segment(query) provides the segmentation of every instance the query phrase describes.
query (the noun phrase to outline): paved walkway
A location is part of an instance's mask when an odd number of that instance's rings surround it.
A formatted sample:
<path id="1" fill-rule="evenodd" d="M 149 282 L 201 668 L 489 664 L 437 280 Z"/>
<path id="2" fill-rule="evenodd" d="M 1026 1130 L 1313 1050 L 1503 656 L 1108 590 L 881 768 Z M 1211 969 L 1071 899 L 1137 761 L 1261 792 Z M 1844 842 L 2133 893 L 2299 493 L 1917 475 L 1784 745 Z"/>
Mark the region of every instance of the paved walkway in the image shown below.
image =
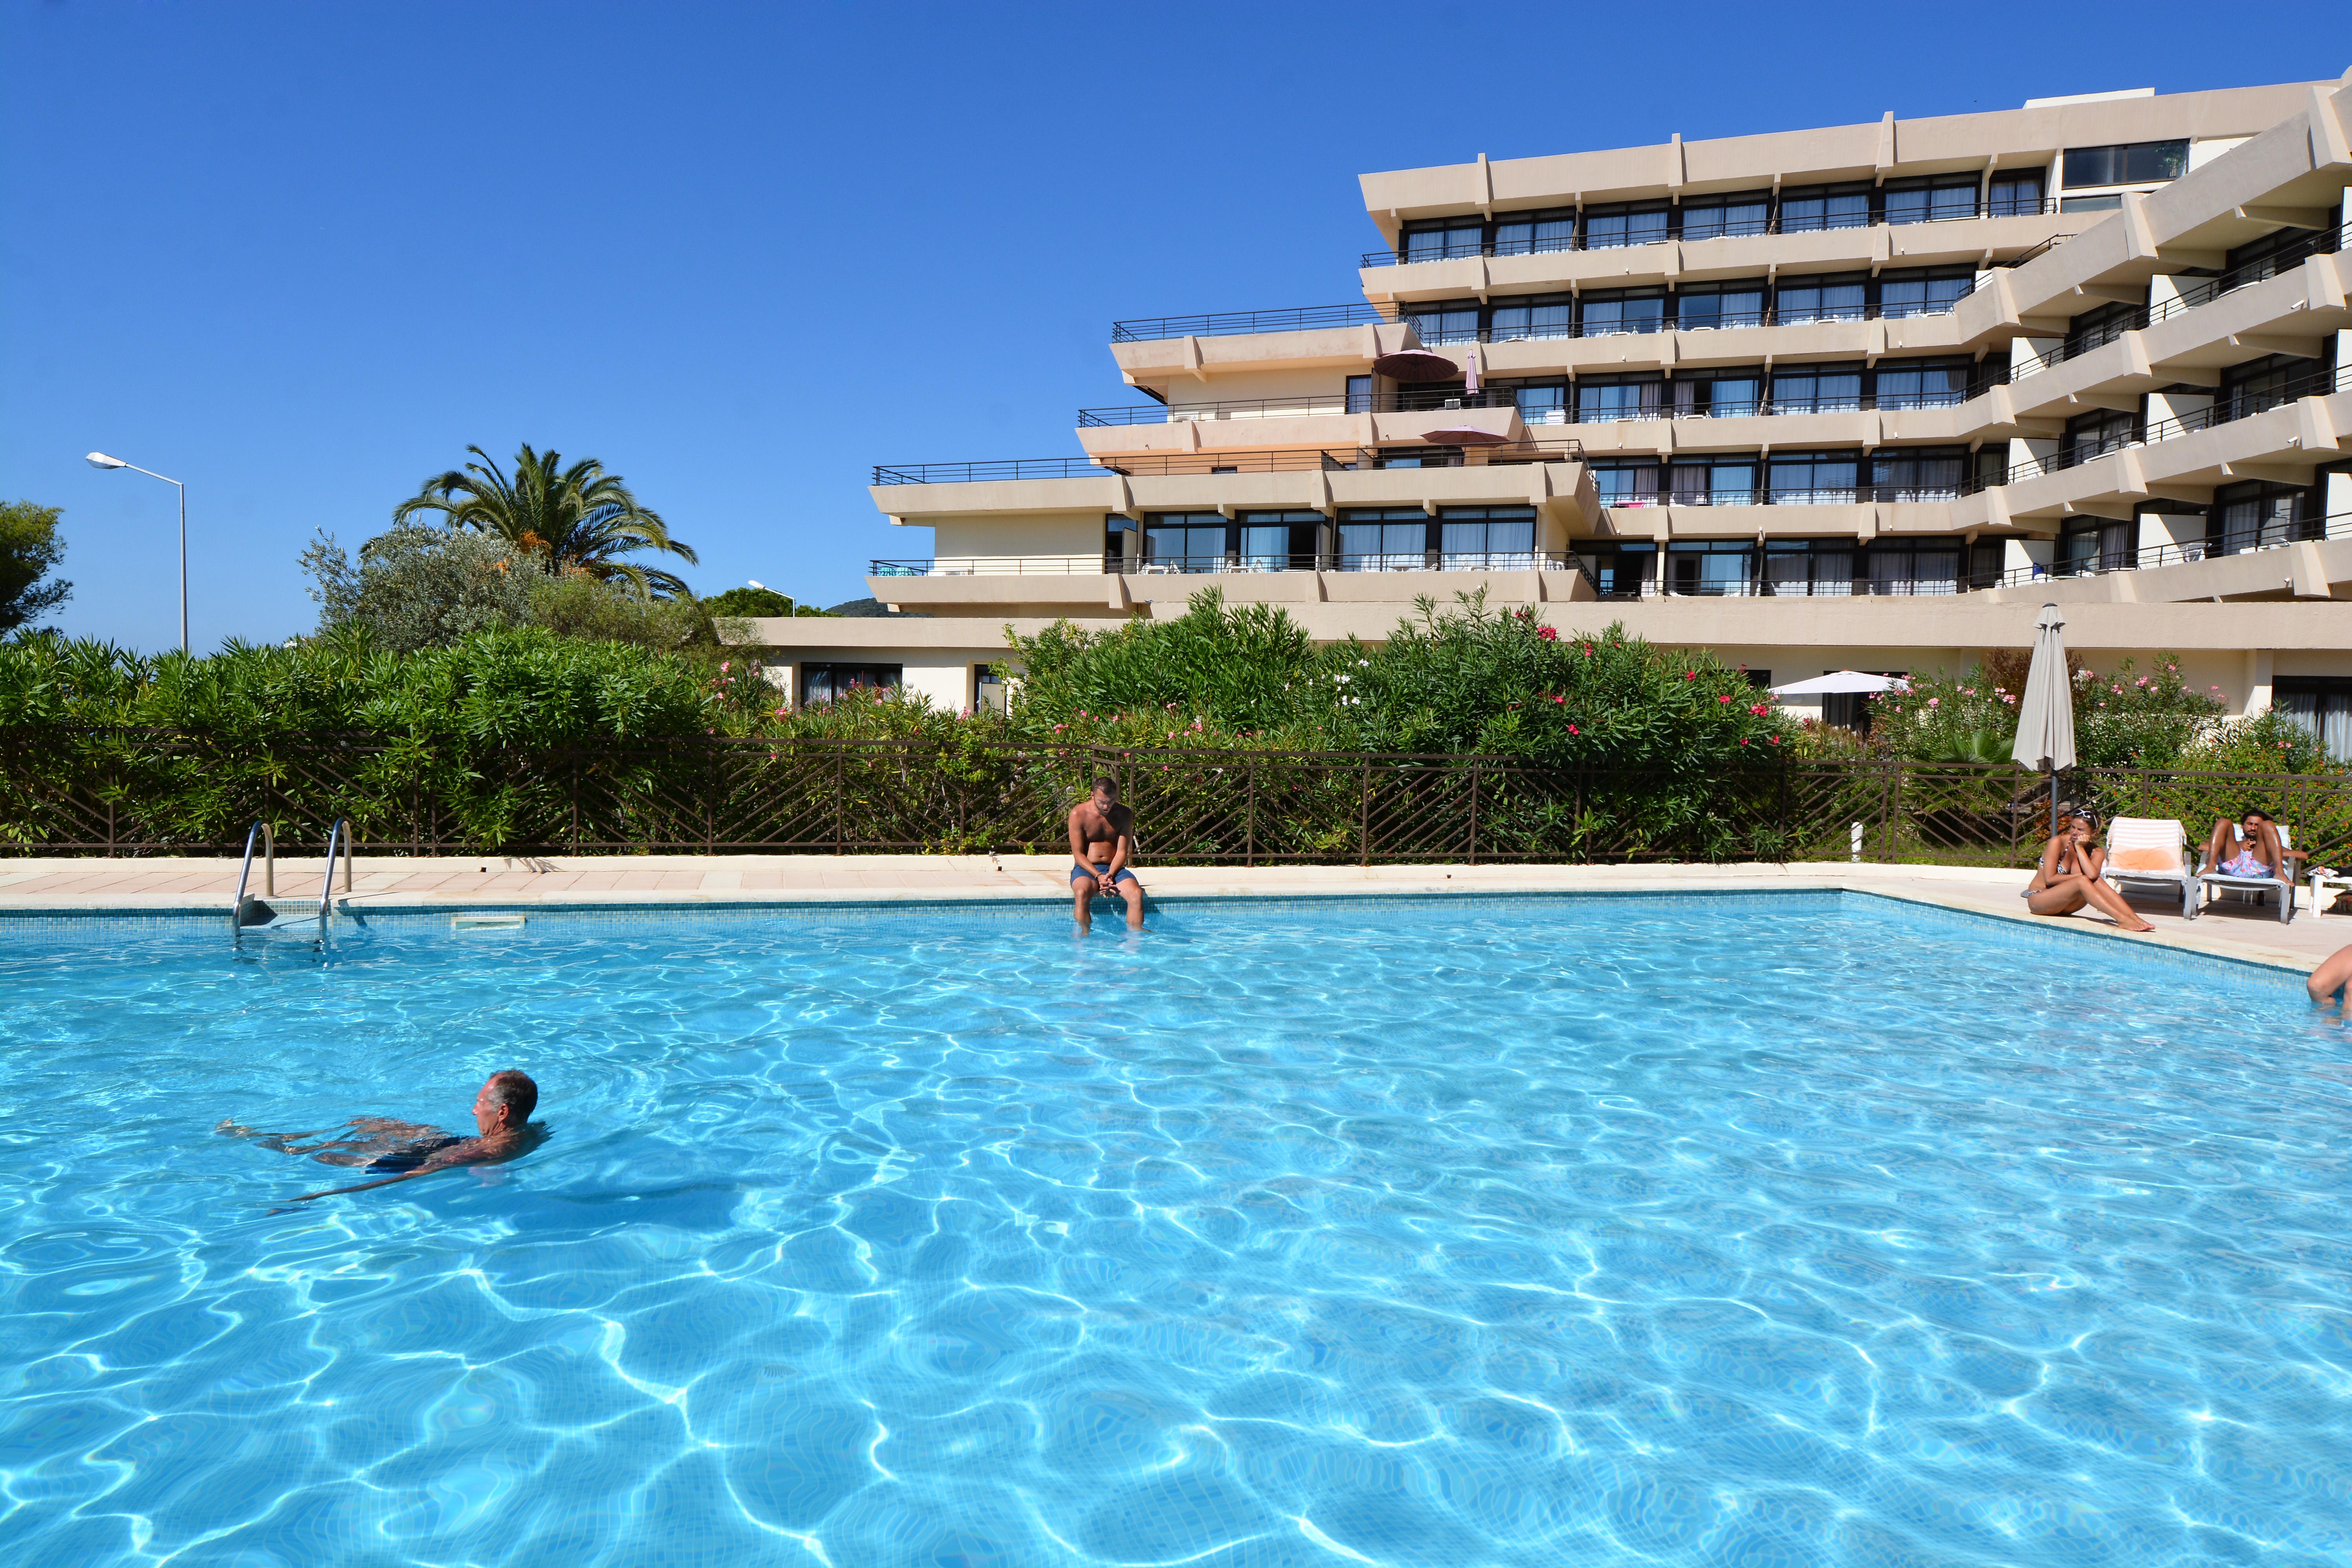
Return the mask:
<path id="1" fill-rule="evenodd" d="M 2322 956 L 2352 942 L 2352 918 L 2316 918 L 2305 908 L 2288 925 L 2250 906 L 2217 905 L 2193 923 L 2143 903 L 2156 936 L 2128 937 L 2097 914 L 2036 921 L 2017 896 L 2024 872 L 1831 863 L 1595 867 L 1539 865 L 1213 868 L 1147 868 L 1150 893 L 1160 899 L 1351 895 L 1847 888 L 2123 941 L 2174 946 L 2307 972 Z M 541 859 L 484 858 L 360 858 L 347 899 L 354 908 L 453 908 L 523 905 L 1031 900 L 1052 905 L 1067 900 L 1066 861 L 1056 856 L 577 856 Z M 236 890 L 236 859 L 57 858 L 0 860 L 0 911 L 214 910 L 226 912 Z M 285 899 L 315 900 L 324 868 L 319 858 L 279 860 L 276 886 Z"/>

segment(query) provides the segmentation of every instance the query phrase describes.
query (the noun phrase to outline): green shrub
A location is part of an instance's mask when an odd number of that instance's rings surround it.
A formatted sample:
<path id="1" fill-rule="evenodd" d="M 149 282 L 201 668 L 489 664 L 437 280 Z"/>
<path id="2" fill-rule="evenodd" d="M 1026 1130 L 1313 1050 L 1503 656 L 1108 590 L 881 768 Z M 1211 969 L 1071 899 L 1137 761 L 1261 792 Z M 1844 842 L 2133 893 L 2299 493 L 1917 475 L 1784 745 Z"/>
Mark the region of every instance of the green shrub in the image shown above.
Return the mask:
<path id="1" fill-rule="evenodd" d="M 798 604 L 789 596 L 772 589 L 746 585 L 730 589 L 704 601 L 712 614 L 719 617 L 824 617 L 832 616 L 832 612 L 817 607 Z"/>
<path id="2" fill-rule="evenodd" d="M 303 571 L 314 580 L 310 595 L 320 605 L 320 632 L 352 628 L 384 650 L 399 652 L 447 646 L 474 632 L 522 626 L 530 617 L 534 587 L 546 580 L 538 560 L 494 535 L 418 525 L 400 525 L 364 542 L 355 564 L 333 536 L 322 531 L 300 556 Z"/>

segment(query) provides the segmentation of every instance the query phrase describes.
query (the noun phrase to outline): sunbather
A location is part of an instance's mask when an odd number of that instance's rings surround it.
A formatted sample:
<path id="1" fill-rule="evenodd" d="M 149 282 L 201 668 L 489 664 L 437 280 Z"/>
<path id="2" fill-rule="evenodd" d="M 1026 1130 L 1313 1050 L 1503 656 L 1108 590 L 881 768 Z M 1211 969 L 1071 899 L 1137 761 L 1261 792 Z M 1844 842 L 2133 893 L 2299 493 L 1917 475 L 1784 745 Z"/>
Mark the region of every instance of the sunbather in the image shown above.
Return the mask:
<path id="1" fill-rule="evenodd" d="M 2236 824 L 2225 818 L 2217 820 L 2205 849 L 2208 870 L 2228 876 L 2263 879 L 2292 875 L 2281 869 L 2290 859 L 2268 815 L 2259 809 L 2248 809 Z"/>
<path id="2" fill-rule="evenodd" d="M 2133 910 L 2121 894 L 2101 879 L 2105 855 L 2095 842 L 2099 825 L 2096 814 L 2084 809 L 2074 812 L 2045 847 L 2041 864 L 2024 894 L 2030 910 L 2036 915 L 2055 917 L 2074 914 L 2091 905 L 2112 917 L 2122 930 L 2134 932 L 2149 932 L 2155 929 Z"/>

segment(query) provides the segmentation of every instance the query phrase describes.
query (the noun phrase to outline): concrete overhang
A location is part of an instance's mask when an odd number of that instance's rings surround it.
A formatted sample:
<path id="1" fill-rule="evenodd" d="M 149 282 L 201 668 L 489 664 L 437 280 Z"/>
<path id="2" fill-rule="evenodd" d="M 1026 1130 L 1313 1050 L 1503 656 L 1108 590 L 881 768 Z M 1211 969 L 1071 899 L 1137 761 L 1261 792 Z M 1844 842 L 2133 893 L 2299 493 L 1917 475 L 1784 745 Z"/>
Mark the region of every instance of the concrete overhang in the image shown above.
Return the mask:
<path id="1" fill-rule="evenodd" d="M 1223 372 L 1343 367 L 1361 371 L 1380 355 L 1422 346 L 1410 323 L 1401 322 L 1216 336 L 1188 336 L 1112 343 L 1112 355 L 1128 384 L 1160 386 L 1205 381 Z"/>
<path id="2" fill-rule="evenodd" d="M 1529 438 L 1515 407 L 1372 413 L 1273 414 L 1234 417 L 1173 419 L 1159 424 L 1116 426 L 1080 426 L 1076 435 L 1088 456 L 1109 458 L 1151 454 L 1281 449 L 1340 450 L 1417 443 L 1437 429 L 1467 427 L 1487 431 L 1515 444 Z"/>

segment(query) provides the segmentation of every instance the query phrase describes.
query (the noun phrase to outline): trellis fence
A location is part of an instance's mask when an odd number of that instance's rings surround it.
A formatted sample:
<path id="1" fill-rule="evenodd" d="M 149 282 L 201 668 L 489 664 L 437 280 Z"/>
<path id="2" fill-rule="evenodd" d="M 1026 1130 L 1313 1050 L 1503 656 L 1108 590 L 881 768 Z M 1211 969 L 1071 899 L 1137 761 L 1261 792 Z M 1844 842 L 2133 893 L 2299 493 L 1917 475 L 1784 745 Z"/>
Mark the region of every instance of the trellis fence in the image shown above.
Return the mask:
<path id="1" fill-rule="evenodd" d="M 268 820 L 287 850 L 321 842 L 337 815 L 351 818 L 362 853 L 849 853 L 1059 850 L 1067 810 L 1098 773 L 1115 776 L 1137 814 L 1144 858 L 1164 864 L 1845 859 L 2029 866 L 2046 831 L 2049 793 L 2042 780 L 2016 768 L 1871 762 L 1764 763 L 1738 772 L 1555 768 L 1485 756 L 1088 749 L 985 742 L 794 742 L 698 738 L 587 747 L 472 748 L 358 733 L 233 738 L 146 731 L 43 731 L 0 733 L 0 853 L 235 854 L 251 820 Z M 2323 862 L 2352 859 L 2352 779 L 2084 769 L 2061 776 L 2059 795 L 2115 814 L 2179 817 L 2200 842 L 2214 819 L 2259 805 L 2278 814 Z"/>

